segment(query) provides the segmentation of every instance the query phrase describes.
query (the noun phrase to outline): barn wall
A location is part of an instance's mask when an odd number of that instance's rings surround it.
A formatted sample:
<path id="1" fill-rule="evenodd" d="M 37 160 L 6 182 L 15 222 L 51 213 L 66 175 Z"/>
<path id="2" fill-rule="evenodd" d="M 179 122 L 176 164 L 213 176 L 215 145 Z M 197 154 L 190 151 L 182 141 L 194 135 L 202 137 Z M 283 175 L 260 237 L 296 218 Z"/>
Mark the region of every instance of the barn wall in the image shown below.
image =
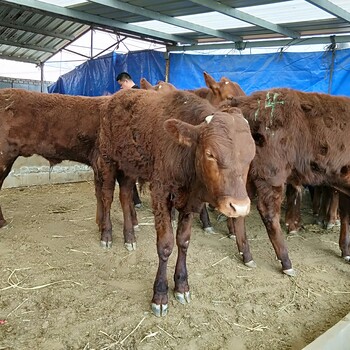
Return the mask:
<path id="1" fill-rule="evenodd" d="M 51 184 L 86 181 L 93 180 L 93 173 L 90 167 L 76 162 L 65 161 L 50 168 L 48 161 L 41 157 L 35 155 L 29 158 L 19 157 L 14 164 L 10 173 L 4 181 L 3 188 L 18 187 L 38 185 Z"/>
<path id="2" fill-rule="evenodd" d="M 13 78 L 5 77 L 0 76 L 0 89 L 5 88 L 20 88 L 33 91 L 36 91 L 40 92 L 41 90 L 41 81 L 36 80 L 24 79 Z M 49 81 L 44 81 L 43 84 L 43 91 L 46 92 L 48 91 L 48 86 L 53 84 L 51 83 L 54 83 Z"/>
<path id="3" fill-rule="evenodd" d="M 65 161 L 51 168 L 49 166 L 49 162 L 43 158 L 38 156 L 33 156 L 28 158 L 19 157 L 14 164 L 10 173 L 4 181 L 3 188 L 28 186 L 59 183 L 76 182 L 93 179 L 93 174 L 91 168 L 79 163 Z M 4 77 L 0 77 L 0 88 L 18 88 L 40 92 L 41 88 L 41 82 L 36 80 L 20 79 L 16 79 Z M 43 83 L 45 92 L 47 92 L 47 86 L 53 83 L 46 81 Z"/>

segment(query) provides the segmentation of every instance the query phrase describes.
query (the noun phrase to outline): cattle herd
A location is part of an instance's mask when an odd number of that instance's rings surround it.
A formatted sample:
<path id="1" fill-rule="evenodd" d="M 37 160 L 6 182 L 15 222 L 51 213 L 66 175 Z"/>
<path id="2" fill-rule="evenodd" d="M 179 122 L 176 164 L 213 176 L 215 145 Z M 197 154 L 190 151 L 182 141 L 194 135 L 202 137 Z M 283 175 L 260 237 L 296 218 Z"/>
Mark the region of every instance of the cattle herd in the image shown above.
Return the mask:
<path id="1" fill-rule="evenodd" d="M 97 205 L 96 222 L 101 234 L 101 247 L 110 248 L 112 244 L 112 227 L 110 213 L 116 181 L 119 185 L 119 198 L 123 214 L 123 231 L 125 247 L 129 250 L 136 250 L 135 228 L 138 223 L 132 199 L 133 188 L 136 181 L 149 184 L 157 238 L 158 268 L 153 287 L 152 310 L 157 317 L 167 315 L 168 305 L 167 263 L 174 246 L 174 238 L 172 222 L 174 208 L 179 212 L 176 232 L 177 256 L 174 277 L 174 296 L 181 303 L 191 302 L 187 271 L 186 257 L 191 235 L 192 214 L 200 213 L 204 228 L 211 229 L 206 203 L 226 216 L 229 233 L 235 236 L 237 246 L 245 264 L 250 267 L 256 266 L 249 248 L 244 221 L 250 210 L 250 200 L 256 197 L 258 210 L 283 271 L 290 276 L 295 274 L 283 236 L 280 223 L 281 207 L 285 192 L 287 200 L 286 223 L 289 233 L 300 229 L 300 189 L 302 185 L 314 186 L 314 204 L 317 200 L 319 191 L 323 188 L 323 212 L 333 207 L 333 218 L 325 218 L 326 224 L 340 217 L 340 232 L 339 245 L 343 259 L 350 261 L 349 215 L 350 205 L 350 98 L 318 93 L 308 93 L 286 88 L 277 88 L 245 95 L 239 85 L 224 77 L 218 82 L 204 72 L 207 88 L 192 90 L 178 90 L 170 83 L 160 82 L 154 86 L 142 78 L 140 90 L 121 91 L 109 96 L 87 97 L 37 93 L 18 89 L 0 89 L 0 188 L 18 156 L 26 157 L 36 154 L 46 158 L 52 166 L 66 159 L 90 165 L 93 170 Z M 7 224 L 0 207 L 0 228 Z"/>

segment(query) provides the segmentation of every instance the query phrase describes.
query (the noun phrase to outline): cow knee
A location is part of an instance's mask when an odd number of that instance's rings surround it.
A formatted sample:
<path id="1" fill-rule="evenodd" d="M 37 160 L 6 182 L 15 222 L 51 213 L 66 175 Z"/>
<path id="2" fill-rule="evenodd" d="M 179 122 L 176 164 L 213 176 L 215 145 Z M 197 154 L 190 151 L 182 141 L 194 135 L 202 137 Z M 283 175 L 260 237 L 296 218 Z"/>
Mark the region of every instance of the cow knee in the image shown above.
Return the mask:
<path id="1" fill-rule="evenodd" d="M 173 244 L 170 244 L 168 243 L 164 245 L 160 245 L 158 249 L 158 255 L 161 260 L 166 261 L 167 261 L 172 252 L 173 248 Z"/>

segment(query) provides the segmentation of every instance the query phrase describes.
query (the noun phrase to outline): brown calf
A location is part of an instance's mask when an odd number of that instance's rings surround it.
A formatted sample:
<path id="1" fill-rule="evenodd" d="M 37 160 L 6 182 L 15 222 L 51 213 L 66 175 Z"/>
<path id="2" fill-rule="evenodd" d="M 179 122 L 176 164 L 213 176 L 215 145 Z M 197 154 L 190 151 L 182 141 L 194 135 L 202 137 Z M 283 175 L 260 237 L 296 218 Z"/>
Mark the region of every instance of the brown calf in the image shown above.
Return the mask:
<path id="1" fill-rule="evenodd" d="M 289 183 L 298 186 L 304 183 L 315 185 L 327 183 L 349 194 L 350 182 L 350 108 L 350 98 L 340 97 L 317 93 L 305 93 L 290 89 L 271 89 L 273 90 L 256 92 L 250 96 L 233 99 L 230 105 L 241 108 L 244 116 L 248 119 L 257 148 L 256 155 L 251 165 L 250 178 L 256 188 L 258 196 L 258 209 L 278 258 L 281 262 L 283 271 L 288 274 L 294 274 L 285 243 L 282 235 L 280 223 L 280 211 L 284 184 Z M 246 239 L 242 223 L 236 234 Z M 244 262 L 247 257 L 243 254 Z"/>
<path id="2" fill-rule="evenodd" d="M 77 161 L 92 166 L 94 172 L 95 190 L 97 201 L 97 210 L 96 219 L 101 232 L 101 244 L 106 247 L 111 240 L 111 233 L 103 230 L 102 223 L 106 221 L 102 217 L 101 189 L 96 167 L 97 155 L 96 143 L 100 122 L 100 111 L 105 102 L 111 99 L 111 96 L 95 97 L 87 97 L 40 93 L 17 89 L 0 89 L 0 98 L 0 189 L 4 180 L 9 173 L 14 162 L 20 156 L 28 157 L 34 154 L 44 157 L 53 165 L 57 164 L 64 160 Z M 132 230 L 132 234 L 125 234 L 125 242 L 127 247 L 131 247 L 135 242 Z M 111 167 L 114 179 L 109 185 L 110 191 L 114 191 L 115 177 L 119 176 L 116 167 Z M 0 207 L 0 228 L 7 224 Z M 135 209 L 131 208 L 131 213 L 133 225 L 137 225 Z"/>
<path id="3" fill-rule="evenodd" d="M 190 298 L 186 264 L 186 257 L 191 234 L 191 224 L 193 213 L 200 211 L 204 203 L 209 202 L 228 217 L 246 216 L 249 211 L 250 201 L 246 191 L 246 181 L 250 163 L 255 154 L 255 148 L 248 124 L 238 109 L 234 109 L 231 114 L 220 112 L 206 101 L 189 92 L 174 91 L 164 94 L 143 90 L 117 92 L 106 105 L 101 121 L 100 146 L 99 174 L 108 176 L 111 172 L 103 170 L 113 162 L 128 180 L 120 183 L 121 202 L 131 203 L 131 188 L 135 178 L 149 182 L 157 236 L 157 248 L 159 264 L 154 284 L 152 303 L 153 312 L 158 316 L 167 314 L 168 304 L 167 262 L 173 249 L 174 239 L 171 221 L 171 210 L 174 206 L 179 212 L 179 217 L 176 238 L 178 254 L 174 277 L 176 299 L 183 303 L 189 302 Z M 102 194 L 106 217 L 110 209 L 111 200 L 110 192 Z M 128 214 L 125 210 L 124 222 L 130 226 Z"/>

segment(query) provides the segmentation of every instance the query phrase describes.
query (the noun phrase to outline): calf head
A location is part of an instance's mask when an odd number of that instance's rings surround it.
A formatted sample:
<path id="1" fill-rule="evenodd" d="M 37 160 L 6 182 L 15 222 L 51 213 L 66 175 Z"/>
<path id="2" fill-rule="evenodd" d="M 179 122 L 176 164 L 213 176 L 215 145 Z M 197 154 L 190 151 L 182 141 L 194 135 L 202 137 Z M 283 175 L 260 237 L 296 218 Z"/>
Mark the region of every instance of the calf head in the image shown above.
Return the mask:
<path id="1" fill-rule="evenodd" d="M 197 194 L 203 202 L 208 202 L 228 217 L 235 217 L 244 216 L 248 214 L 250 210 L 250 200 L 247 194 L 246 187 L 246 183 L 250 164 L 255 155 L 255 145 L 251 135 L 249 126 L 239 110 L 235 109 L 232 113 L 215 112 L 214 115 L 208 116 L 205 121 L 199 125 L 191 125 L 176 119 L 167 120 L 164 125 L 167 132 L 179 143 L 188 147 L 193 147 L 195 156 L 194 163 Z"/>
<path id="2" fill-rule="evenodd" d="M 207 97 L 210 101 L 212 105 L 217 106 L 222 102 L 226 100 L 230 100 L 235 97 L 240 96 L 244 96 L 245 94 L 244 92 L 238 84 L 223 76 L 218 83 L 208 73 L 204 72 L 204 78 L 207 86 L 211 92 Z"/>
<path id="3" fill-rule="evenodd" d="M 154 90 L 160 92 L 166 92 L 164 93 L 171 91 L 176 90 L 176 87 L 173 85 L 169 83 L 162 81 L 157 81 L 159 82 L 155 85 L 154 86 L 148 82 L 145 78 L 142 78 L 140 81 L 140 85 L 141 89 L 150 90 Z"/>

